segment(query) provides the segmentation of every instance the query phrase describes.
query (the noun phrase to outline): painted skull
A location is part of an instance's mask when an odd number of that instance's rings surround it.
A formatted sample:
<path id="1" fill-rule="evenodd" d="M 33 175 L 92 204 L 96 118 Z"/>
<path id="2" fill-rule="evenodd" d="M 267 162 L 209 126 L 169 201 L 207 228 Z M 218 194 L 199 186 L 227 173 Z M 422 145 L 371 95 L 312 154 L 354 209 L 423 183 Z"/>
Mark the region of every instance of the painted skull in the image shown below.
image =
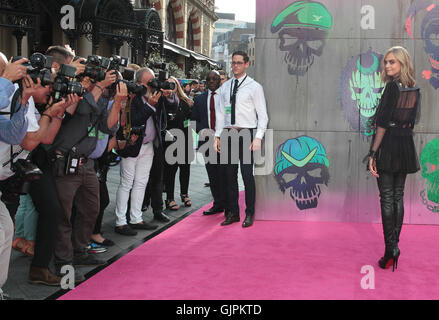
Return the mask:
<path id="1" fill-rule="evenodd" d="M 433 202 L 439 204 L 439 138 L 431 141 L 426 145 L 421 154 L 420 160 L 422 168 L 422 177 L 427 180 L 427 191 L 428 199 Z"/>
<path id="2" fill-rule="evenodd" d="M 423 21 L 421 27 L 422 33 L 422 37 L 424 41 L 425 51 L 429 58 L 429 62 L 431 65 L 431 71 L 424 71 L 424 77 L 429 78 L 431 84 L 435 89 L 439 89 L 439 8 L 434 8 L 428 12 Z"/>
<path id="3" fill-rule="evenodd" d="M 332 17 L 324 5 L 320 3 L 312 1 L 296 1 L 279 13 L 273 21 L 271 28 L 272 33 L 278 33 L 280 41 L 279 49 L 285 52 L 284 61 L 288 66 L 288 71 L 290 75 L 304 76 L 313 63 L 315 56 L 321 56 L 329 33 L 329 30 L 332 26 Z"/>
<path id="4" fill-rule="evenodd" d="M 276 153 L 275 172 L 275 178 L 279 185 L 280 189 L 283 193 L 289 189 L 291 198 L 296 202 L 298 209 L 302 210 L 316 208 L 318 204 L 318 200 L 321 194 L 321 185 L 328 185 L 329 179 L 329 162 L 323 145 L 313 138 L 306 136 L 301 136 L 294 139 L 290 139 L 280 145 Z"/>
<path id="5" fill-rule="evenodd" d="M 348 62 L 342 73 L 341 86 L 341 91 L 340 91 L 343 110 L 352 128 L 361 132 L 363 136 L 367 137 L 373 135 L 374 129 L 371 123 L 371 119 L 375 114 L 385 85 L 380 79 L 382 55 L 374 52 L 371 49 L 367 52 L 356 56 Z"/>

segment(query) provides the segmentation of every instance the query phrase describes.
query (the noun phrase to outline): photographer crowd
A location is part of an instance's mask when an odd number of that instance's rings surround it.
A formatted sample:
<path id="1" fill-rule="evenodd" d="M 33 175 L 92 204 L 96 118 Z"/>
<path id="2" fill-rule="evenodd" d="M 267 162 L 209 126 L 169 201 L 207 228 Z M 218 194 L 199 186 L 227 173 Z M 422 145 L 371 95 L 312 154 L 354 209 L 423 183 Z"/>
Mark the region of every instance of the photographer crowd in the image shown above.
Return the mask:
<path id="1" fill-rule="evenodd" d="M 153 66 L 161 70 L 157 78 L 150 68 L 127 64 L 127 59 L 115 55 L 110 58 L 90 56 L 86 59 L 74 55 L 72 51 L 60 46 L 51 46 L 44 54 L 34 53 L 30 58 L 14 57 L 9 60 L 0 52 L 0 55 L 0 300 L 8 297 L 1 290 L 6 281 L 12 248 L 32 257 L 29 273 L 29 282 L 59 287 L 65 264 L 74 266 L 76 284 L 85 279 L 79 268 L 83 266 L 98 266 L 107 263 L 90 253 L 105 252 L 114 242 L 102 236 L 101 227 L 104 212 L 110 201 L 106 181 L 109 168 L 120 161 L 120 184 L 116 193 L 115 232 L 127 236 L 136 235 L 139 229 L 153 230 L 159 226 L 143 221 L 141 213 L 151 206 L 155 221 L 166 222 L 171 221 L 163 212 L 163 192 L 166 192 L 165 207 L 170 210 L 178 210 L 179 206 L 174 197 L 176 171 L 180 169 L 180 196 L 182 204 L 188 207 L 192 205 L 189 193 L 190 164 L 193 159 L 193 149 L 189 144 L 189 123 L 191 119 L 197 121 L 197 133 L 200 129 L 200 110 L 214 91 L 218 90 L 225 75 L 214 71 L 210 72 L 206 82 L 196 81 L 182 87 L 177 79 L 168 75 L 165 65 Z M 165 159 L 166 150 L 172 147 L 173 140 L 167 136 L 172 128 L 184 132 L 185 152 L 184 160 L 170 165 Z M 219 178 L 213 167 L 206 166 L 212 193 L 216 202 L 213 212 L 226 204 L 220 199 Z M 204 127 L 214 130 L 216 125 L 210 120 Z M 212 101 L 209 117 L 216 112 Z M 53 260 L 54 270 L 48 267 Z"/>

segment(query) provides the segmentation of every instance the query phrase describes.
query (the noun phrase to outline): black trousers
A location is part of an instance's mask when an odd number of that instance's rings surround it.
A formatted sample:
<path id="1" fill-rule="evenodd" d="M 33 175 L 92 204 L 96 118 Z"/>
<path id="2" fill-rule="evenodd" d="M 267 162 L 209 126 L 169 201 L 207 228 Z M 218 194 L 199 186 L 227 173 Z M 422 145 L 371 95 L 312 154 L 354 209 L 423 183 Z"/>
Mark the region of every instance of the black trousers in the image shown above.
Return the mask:
<path id="1" fill-rule="evenodd" d="M 153 163 L 151 169 L 148 183 L 145 191 L 145 195 L 143 203 L 145 205 L 151 204 L 154 213 L 162 212 L 163 208 L 163 200 L 162 196 L 163 188 L 163 183 L 164 157 L 164 153 L 163 149 L 159 147 L 160 148 L 154 148 L 154 154 Z"/>
<path id="2" fill-rule="evenodd" d="M 100 204 L 100 209 L 93 232 L 93 234 L 101 234 L 101 230 L 102 226 L 103 216 L 106 208 L 110 202 L 108 190 L 107 186 L 106 181 L 100 181 L 99 184 Z"/>
<path id="3" fill-rule="evenodd" d="M 184 163 L 180 162 L 181 163 L 170 164 L 169 165 L 165 158 L 164 163 L 163 179 L 167 196 L 167 200 L 174 200 L 175 182 L 175 178 L 177 170 L 180 169 L 179 177 L 180 181 L 180 193 L 187 196 L 188 192 L 190 175 L 190 164 L 193 159 L 193 154 L 194 154 L 192 146 L 189 146 L 188 132 L 185 129 L 185 152 Z M 165 150 L 166 150 L 175 143 L 166 141 L 165 144 Z M 177 157 L 177 151 L 174 152 L 174 157 Z"/>
<path id="4" fill-rule="evenodd" d="M 239 215 L 239 199 L 238 176 L 238 163 L 235 164 L 232 157 L 233 149 L 239 148 L 239 165 L 241 169 L 241 175 L 244 183 L 245 191 L 246 215 L 254 215 L 255 209 L 255 196 L 256 194 L 255 181 L 253 173 L 254 161 L 253 152 L 249 151 L 250 144 L 253 140 L 254 130 L 250 129 L 250 137 L 249 141 L 240 136 L 237 145 L 232 144 L 232 140 L 230 138 L 226 141 L 221 140 L 221 149 L 223 153 L 223 147 L 228 146 L 228 164 L 220 164 L 220 174 L 224 177 L 223 184 L 227 188 L 225 189 L 226 209 L 233 215 Z"/>
<path id="5" fill-rule="evenodd" d="M 36 267 L 47 268 L 52 258 L 54 251 L 59 218 L 61 214 L 61 206 L 58 198 L 58 194 L 53 176 L 51 167 L 47 166 L 40 166 L 40 168 L 43 172 L 39 180 L 35 180 L 31 184 L 29 193 L 36 209 L 39 214 L 37 228 L 34 257 L 31 264 Z"/>
<path id="6" fill-rule="evenodd" d="M 206 163 L 205 167 L 208 175 L 211 193 L 214 200 L 213 205 L 214 208 L 222 209 L 226 207 L 226 188 L 224 184 L 224 178 L 221 173 L 220 162 L 220 157 L 218 153 L 217 164 Z M 207 156 L 205 159 L 207 160 Z"/>
<path id="7" fill-rule="evenodd" d="M 398 245 L 400 233 L 402 228 L 404 216 L 404 190 L 407 173 L 397 173 L 379 172 L 379 177 L 377 181 L 380 194 L 380 198 L 381 212 L 383 227 L 384 238 L 386 247 L 386 251 L 390 251 L 394 247 Z"/>

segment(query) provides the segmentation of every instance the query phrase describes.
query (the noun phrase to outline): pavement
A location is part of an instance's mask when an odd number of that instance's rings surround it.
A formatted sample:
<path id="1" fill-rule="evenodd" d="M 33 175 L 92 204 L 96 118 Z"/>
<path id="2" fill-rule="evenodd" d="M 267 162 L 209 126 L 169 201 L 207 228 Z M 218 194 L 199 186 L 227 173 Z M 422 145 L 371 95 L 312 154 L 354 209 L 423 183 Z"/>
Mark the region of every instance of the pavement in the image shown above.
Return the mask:
<path id="1" fill-rule="evenodd" d="M 104 237 L 114 241 L 115 245 L 108 248 L 107 252 L 95 254 L 95 257 L 106 261 L 110 264 L 119 259 L 146 241 L 163 232 L 202 207 L 213 201 L 209 187 L 203 186 L 208 180 L 207 174 L 201 157 L 197 157 L 197 162 L 191 165 L 191 169 L 189 191 L 189 196 L 192 201 L 192 207 L 184 207 L 179 197 L 180 187 L 178 173 L 176 175 L 175 197 L 176 201 L 181 207 L 176 211 L 164 210 L 165 214 L 172 220 L 167 223 L 154 221 L 154 224 L 158 224 L 159 228 L 151 231 L 145 230 L 138 230 L 137 236 L 125 236 L 114 233 L 115 215 L 115 195 L 120 181 L 119 170 L 119 166 L 111 168 L 108 174 L 107 183 L 110 196 L 110 203 L 106 209 L 103 220 L 102 230 Z M 28 274 L 31 261 L 30 257 L 25 256 L 19 252 L 12 250 L 8 279 L 2 289 L 5 293 L 14 298 L 29 300 L 33 300 L 56 299 L 67 291 L 63 290 L 59 287 L 53 287 L 42 285 L 35 285 L 28 282 Z M 88 267 L 79 269 L 85 275 L 87 279 L 106 267 Z M 143 215 L 144 221 L 151 222 L 153 219 L 153 214 L 150 207 Z M 243 184 L 240 174 L 238 174 L 240 190 L 243 190 Z M 167 199 L 164 193 L 162 198 Z"/>

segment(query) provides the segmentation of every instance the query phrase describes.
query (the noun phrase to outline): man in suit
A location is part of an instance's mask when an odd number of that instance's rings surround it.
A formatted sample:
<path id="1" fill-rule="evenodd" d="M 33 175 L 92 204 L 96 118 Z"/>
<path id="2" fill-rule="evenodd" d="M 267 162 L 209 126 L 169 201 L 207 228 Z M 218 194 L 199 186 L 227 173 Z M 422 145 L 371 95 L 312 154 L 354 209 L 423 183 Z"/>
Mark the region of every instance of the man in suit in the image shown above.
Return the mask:
<path id="1" fill-rule="evenodd" d="M 254 157 L 252 152 L 260 149 L 262 140 L 268 123 L 268 118 L 264 94 L 262 86 L 245 73 L 249 65 L 249 58 L 246 52 L 238 51 L 232 54 L 232 69 L 234 77 L 222 85 L 220 92 L 220 103 L 216 110 L 216 129 L 214 146 L 217 152 L 221 152 L 221 148 L 228 150 L 227 164 L 220 167 L 225 169 L 222 173 L 225 178 L 226 192 L 226 219 L 221 225 L 225 226 L 240 221 L 239 212 L 238 166 L 238 162 L 229 155 L 239 154 L 239 163 L 245 188 L 246 216 L 242 227 L 248 227 L 253 224 L 255 209 L 255 182 L 253 174 Z M 231 139 L 236 134 L 239 140 Z"/>
<path id="2" fill-rule="evenodd" d="M 192 112 L 191 119 L 196 121 L 196 131 L 208 139 L 207 143 L 213 144 L 216 116 L 215 107 L 219 105 L 219 94 L 218 90 L 220 86 L 220 74 L 215 69 L 214 71 L 209 72 L 206 79 L 208 90 L 194 99 L 194 104 Z M 204 154 L 211 192 L 214 200 L 213 206 L 209 210 L 204 211 L 204 215 L 210 215 L 222 212 L 224 211 L 224 190 L 220 173 L 219 154 L 216 154 L 217 162 L 215 163 L 209 163 L 209 156 L 208 151 Z M 205 141 L 200 141 L 199 146 L 205 143 Z"/>
<path id="3" fill-rule="evenodd" d="M 132 229 L 154 230 L 158 225 L 152 225 L 142 220 L 141 210 L 145 191 L 153 161 L 155 149 L 154 146 L 159 145 L 160 133 L 157 123 L 157 108 L 161 107 L 159 100 L 161 96 L 161 91 L 155 92 L 146 84 L 155 77 L 153 71 L 148 68 L 142 68 L 137 71 L 136 78 L 146 85 L 147 91 L 145 96 L 138 95 L 133 98 L 131 105 L 131 127 L 145 126 L 145 136 L 136 140 L 135 142 L 119 152 L 122 158 L 120 165 L 120 174 L 121 178 L 119 187 L 116 196 L 116 223 L 115 232 L 124 235 L 135 235 L 138 233 Z M 130 222 L 128 225 L 126 220 L 127 203 L 131 192 L 130 209 Z"/>

